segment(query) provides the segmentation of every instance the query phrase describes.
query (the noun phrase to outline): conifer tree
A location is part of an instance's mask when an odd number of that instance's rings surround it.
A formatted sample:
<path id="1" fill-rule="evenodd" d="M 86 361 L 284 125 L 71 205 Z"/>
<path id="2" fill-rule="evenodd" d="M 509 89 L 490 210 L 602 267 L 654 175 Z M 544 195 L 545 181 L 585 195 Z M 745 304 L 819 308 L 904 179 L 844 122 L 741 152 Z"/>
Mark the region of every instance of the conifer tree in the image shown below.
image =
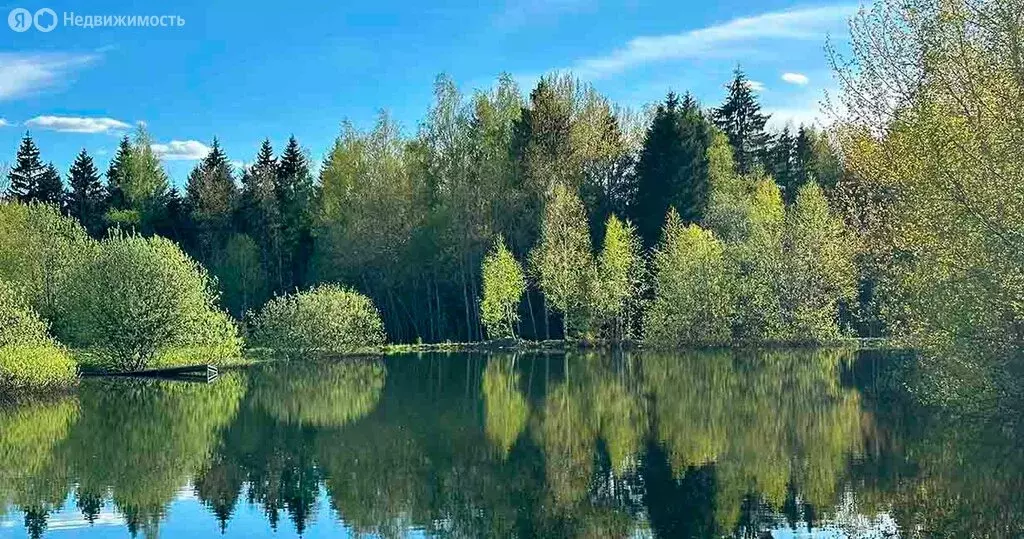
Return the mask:
<path id="1" fill-rule="evenodd" d="M 201 261 L 212 262 L 215 253 L 222 249 L 230 234 L 233 222 L 233 214 L 237 200 L 237 191 L 230 163 L 227 156 L 220 146 L 219 141 L 215 138 L 208 154 L 190 173 L 186 188 L 187 203 L 196 228 L 197 250 Z"/>
<path id="2" fill-rule="evenodd" d="M 768 155 L 768 164 L 769 170 L 776 184 L 780 187 L 785 199 L 790 192 L 793 198 L 799 186 L 796 174 L 795 151 L 795 141 L 790 133 L 789 127 L 787 125 L 778 135 L 772 145 Z"/>
<path id="3" fill-rule="evenodd" d="M 253 164 L 242 171 L 241 181 L 242 185 L 237 218 L 239 222 L 238 229 L 249 235 L 259 247 L 262 262 L 266 275 L 275 275 L 273 262 L 280 245 L 280 215 L 275 190 L 278 164 L 270 140 L 265 138 Z"/>
<path id="4" fill-rule="evenodd" d="M 45 167 L 40 159 L 40 151 L 27 131 L 20 144 L 17 154 L 15 164 L 8 173 L 8 196 L 18 201 L 26 202 L 30 200 L 40 178 L 45 171 Z"/>
<path id="5" fill-rule="evenodd" d="M 99 173 L 92 158 L 83 148 L 76 158 L 69 171 L 69 190 L 66 200 L 67 210 L 70 215 L 78 219 L 89 232 L 95 236 L 101 230 L 103 216 L 106 211 L 106 197 L 103 186 L 100 181 Z"/>
<path id="6" fill-rule="evenodd" d="M 281 247 L 277 255 L 278 261 L 278 291 L 285 290 L 301 284 L 306 275 L 308 262 L 312 245 L 311 229 L 312 217 L 310 210 L 313 198 L 313 182 L 309 167 L 308 161 L 295 137 L 291 136 L 279 160 L 274 185 L 280 219 Z"/>
<path id="7" fill-rule="evenodd" d="M 744 174 L 750 173 L 764 157 L 764 153 L 770 138 L 764 127 L 770 115 L 762 114 L 760 105 L 744 73 L 738 68 L 734 74 L 734 78 L 728 87 L 728 94 L 722 106 L 713 111 L 713 117 L 716 125 L 726 134 L 733 149 L 737 172 Z"/>
<path id="8" fill-rule="evenodd" d="M 684 223 L 699 222 L 707 209 L 710 187 L 707 151 L 711 141 L 711 128 L 695 100 L 688 93 L 681 103 L 675 94 L 670 93 L 663 104 L 659 105 L 648 131 L 636 170 L 637 194 L 630 213 L 647 248 L 652 247 L 658 241 L 663 221 L 669 207 L 676 207 Z"/>
<path id="9" fill-rule="evenodd" d="M 115 209 L 126 209 L 127 203 L 122 185 L 127 181 L 126 175 L 130 169 L 130 162 L 132 154 L 132 145 L 128 135 L 124 135 L 120 141 L 119 145 L 114 157 L 110 162 L 107 173 L 107 184 L 108 206 Z"/>
<path id="10" fill-rule="evenodd" d="M 59 207 L 62 205 L 64 198 L 64 188 L 60 173 L 52 163 L 48 163 L 39 176 L 35 184 L 29 193 L 28 200 L 55 205 Z"/>

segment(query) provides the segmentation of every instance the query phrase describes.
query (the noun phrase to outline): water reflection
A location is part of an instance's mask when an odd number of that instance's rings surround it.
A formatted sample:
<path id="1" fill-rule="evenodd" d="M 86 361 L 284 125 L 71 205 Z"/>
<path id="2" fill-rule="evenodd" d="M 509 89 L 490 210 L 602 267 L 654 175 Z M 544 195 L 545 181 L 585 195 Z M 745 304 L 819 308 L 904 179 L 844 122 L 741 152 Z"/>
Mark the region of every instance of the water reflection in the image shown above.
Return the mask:
<path id="1" fill-rule="evenodd" d="M 830 536 L 900 535 L 1014 537 L 1024 533 L 1024 464 L 1014 406 L 970 407 L 971 414 L 955 416 L 913 404 L 904 391 L 908 363 L 846 351 L 777 350 L 764 352 L 708 352 L 683 354 L 413 355 L 388 359 L 270 365 L 227 374 L 214 384 L 87 380 L 73 396 L 0 408 L 0 536 L 39 536 L 74 522 L 85 524 L 124 526 L 134 536 L 187 537 L 185 522 L 210 519 L 201 536 L 217 532 L 244 537 L 276 533 L 329 536 L 340 530 L 398 538 L 414 530 L 428 535 L 506 537 L 763 537 L 772 531 L 803 530 Z"/>

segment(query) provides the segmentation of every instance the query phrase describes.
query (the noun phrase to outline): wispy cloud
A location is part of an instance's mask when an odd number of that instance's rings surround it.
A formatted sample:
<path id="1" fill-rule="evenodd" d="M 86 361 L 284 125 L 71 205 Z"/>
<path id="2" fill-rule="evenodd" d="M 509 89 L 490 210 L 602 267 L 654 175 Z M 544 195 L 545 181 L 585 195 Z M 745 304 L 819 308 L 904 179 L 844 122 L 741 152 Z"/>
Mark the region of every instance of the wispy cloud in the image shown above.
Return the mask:
<path id="1" fill-rule="evenodd" d="M 97 61 L 99 57 L 98 53 L 82 54 L 52 53 L 0 53 L 0 101 L 17 99 L 47 89 L 67 84 L 79 70 Z"/>
<path id="2" fill-rule="evenodd" d="M 2 118 L 0 118 L 0 127 L 6 127 L 11 125 L 6 119 Z"/>
<path id="3" fill-rule="evenodd" d="M 97 118 L 87 117 L 55 116 L 38 116 L 25 122 L 28 127 L 71 133 L 105 133 L 111 131 L 119 131 L 131 128 L 130 124 L 112 118 L 102 117 Z"/>
<path id="4" fill-rule="evenodd" d="M 760 93 L 766 90 L 764 83 L 754 80 L 746 80 L 746 86 L 752 91 Z"/>
<path id="5" fill-rule="evenodd" d="M 655 36 L 644 36 L 633 38 L 624 46 L 605 55 L 582 59 L 568 68 L 579 76 L 586 79 L 597 79 L 611 76 L 642 65 L 663 61 L 707 57 L 725 48 L 754 44 L 761 41 L 774 40 L 820 40 L 830 31 L 841 30 L 847 19 L 857 12 L 857 4 L 813 7 L 774 12 L 736 19 L 723 23 L 678 34 Z"/>
<path id="6" fill-rule="evenodd" d="M 781 76 L 782 80 L 788 83 L 798 85 L 805 85 L 809 83 L 809 78 L 805 75 L 801 73 L 787 72 Z"/>
<path id="7" fill-rule="evenodd" d="M 194 140 L 173 140 L 166 144 L 161 144 L 157 143 L 151 144 L 151 148 L 156 155 L 162 159 L 171 161 L 180 160 L 198 160 L 203 158 L 209 153 L 210 148 L 201 142 Z"/>

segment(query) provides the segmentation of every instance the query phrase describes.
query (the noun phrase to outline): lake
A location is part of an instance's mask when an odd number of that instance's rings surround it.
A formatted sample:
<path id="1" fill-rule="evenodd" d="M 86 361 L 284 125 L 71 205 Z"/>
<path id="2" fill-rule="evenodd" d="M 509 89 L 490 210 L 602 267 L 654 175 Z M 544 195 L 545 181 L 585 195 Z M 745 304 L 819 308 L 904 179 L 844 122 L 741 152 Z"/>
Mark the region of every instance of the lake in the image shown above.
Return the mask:
<path id="1" fill-rule="evenodd" d="M 1019 416 L 1001 404 L 982 404 L 958 411 L 924 406 L 908 390 L 916 374 L 909 355 L 875 351 L 774 350 L 758 352 L 511 354 L 410 354 L 377 359 L 268 364 L 224 373 L 213 383 L 86 379 L 73 395 L 0 408 L 0 537 L 344 537 L 348 536 L 563 537 L 1024 537 L 1024 463 Z"/>

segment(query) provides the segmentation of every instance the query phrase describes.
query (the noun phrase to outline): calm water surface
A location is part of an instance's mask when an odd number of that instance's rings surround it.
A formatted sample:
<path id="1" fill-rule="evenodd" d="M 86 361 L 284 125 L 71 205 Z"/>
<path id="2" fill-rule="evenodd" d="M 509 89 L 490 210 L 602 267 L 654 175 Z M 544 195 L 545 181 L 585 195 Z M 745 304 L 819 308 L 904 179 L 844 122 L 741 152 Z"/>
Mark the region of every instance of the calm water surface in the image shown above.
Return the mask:
<path id="1" fill-rule="evenodd" d="M 1024 537 L 1024 456 L 1018 441 L 1022 430 L 1013 413 L 981 406 L 957 415 L 918 406 L 905 390 L 906 363 L 879 352 L 803 351 L 747 353 L 517 355 L 408 355 L 379 360 L 277 364 L 228 373 L 212 384 L 90 379 L 73 396 L 0 408 L 0 537 L 344 537 L 349 536 L 564 537 Z"/>

